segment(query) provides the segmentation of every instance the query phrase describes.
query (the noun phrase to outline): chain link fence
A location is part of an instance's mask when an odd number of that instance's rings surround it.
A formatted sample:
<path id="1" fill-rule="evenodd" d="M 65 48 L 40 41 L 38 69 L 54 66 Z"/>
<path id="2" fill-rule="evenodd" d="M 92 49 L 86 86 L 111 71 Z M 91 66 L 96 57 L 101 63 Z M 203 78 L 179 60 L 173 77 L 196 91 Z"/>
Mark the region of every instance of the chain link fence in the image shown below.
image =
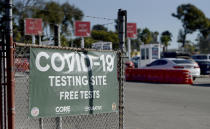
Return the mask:
<path id="1" fill-rule="evenodd" d="M 15 101 L 16 105 L 15 106 L 16 112 L 15 125 L 17 129 L 119 129 L 121 125 L 119 124 L 124 122 L 120 122 L 121 119 L 122 121 L 123 113 L 124 112 L 119 113 L 113 112 L 115 113 L 106 113 L 93 115 L 71 116 L 64 117 L 60 118 L 50 117 L 52 118 L 38 118 L 36 119 L 28 117 L 29 103 L 29 71 L 30 73 L 29 65 L 30 55 L 29 57 L 30 46 L 28 45 L 19 45 L 17 44 L 15 52 L 15 85 L 16 89 L 15 90 Z M 120 68 L 122 67 L 118 67 L 118 73 L 119 75 L 121 70 Z M 118 66 L 120 66 L 121 61 L 118 61 Z M 120 93 L 123 90 L 119 88 Z M 118 59 L 120 59 L 119 56 Z M 123 108 L 122 105 L 121 108 Z M 119 53 L 118 56 L 120 55 Z"/>

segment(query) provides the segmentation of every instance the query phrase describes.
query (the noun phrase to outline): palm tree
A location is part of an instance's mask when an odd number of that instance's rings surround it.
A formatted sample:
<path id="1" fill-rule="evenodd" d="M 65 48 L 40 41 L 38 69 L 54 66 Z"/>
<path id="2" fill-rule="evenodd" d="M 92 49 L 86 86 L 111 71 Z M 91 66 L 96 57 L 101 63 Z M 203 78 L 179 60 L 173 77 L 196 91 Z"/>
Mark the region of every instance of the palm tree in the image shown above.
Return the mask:
<path id="1" fill-rule="evenodd" d="M 172 34 L 168 31 L 163 31 L 165 32 L 162 32 L 160 39 L 161 43 L 164 45 L 163 52 L 166 52 L 167 51 L 167 47 L 171 44 L 169 43 L 172 39 L 170 38 L 172 38 Z"/>

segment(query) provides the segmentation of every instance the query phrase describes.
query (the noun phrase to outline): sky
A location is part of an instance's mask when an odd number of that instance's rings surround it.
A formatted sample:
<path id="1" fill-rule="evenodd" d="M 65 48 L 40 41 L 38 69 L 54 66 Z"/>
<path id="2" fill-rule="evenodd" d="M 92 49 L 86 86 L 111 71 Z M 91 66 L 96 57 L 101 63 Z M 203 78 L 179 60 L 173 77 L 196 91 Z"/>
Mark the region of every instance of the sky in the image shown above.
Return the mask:
<path id="1" fill-rule="evenodd" d="M 171 44 L 168 48 L 178 48 L 177 38 L 179 30 L 183 27 L 181 21 L 176 18 L 171 16 L 172 13 L 176 13 L 176 10 L 178 6 L 182 4 L 186 4 L 190 3 L 194 5 L 202 11 L 203 11 L 206 16 L 206 17 L 210 18 L 210 1 L 208 0 L 54 0 L 60 3 L 68 2 L 83 11 L 84 15 L 83 21 L 90 21 L 92 26 L 96 24 L 108 24 L 104 26 L 106 27 L 110 30 L 114 30 L 114 22 L 115 21 L 106 19 L 106 18 L 113 19 L 117 19 L 118 8 L 119 9 L 127 10 L 127 21 L 130 22 L 135 23 L 137 24 L 137 28 L 141 28 L 142 29 L 147 27 L 149 30 L 154 31 L 158 31 L 159 35 L 164 31 L 169 30 L 172 34 L 173 35 L 172 39 Z M 195 31 L 195 33 L 187 36 L 187 39 L 192 41 L 196 43 L 195 39 L 197 38 L 197 33 Z M 99 17 L 97 18 L 91 18 L 93 17 Z M 88 16 L 93 16 L 91 17 L 86 17 Z"/>

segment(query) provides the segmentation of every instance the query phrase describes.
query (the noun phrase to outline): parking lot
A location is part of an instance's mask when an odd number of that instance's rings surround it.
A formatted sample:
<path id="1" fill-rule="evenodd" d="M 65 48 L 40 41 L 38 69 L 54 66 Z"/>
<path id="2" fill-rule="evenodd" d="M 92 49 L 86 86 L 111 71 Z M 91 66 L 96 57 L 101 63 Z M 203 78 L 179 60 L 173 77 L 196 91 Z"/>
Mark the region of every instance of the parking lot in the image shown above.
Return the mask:
<path id="1" fill-rule="evenodd" d="M 209 121 L 210 121 L 210 76 L 204 76 L 206 77 L 198 78 L 194 83 L 194 85 L 167 84 L 142 83 L 130 82 L 126 82 L 125 93 L 125 125 L 126 129 L 209 129 L 210 125 Z"/>

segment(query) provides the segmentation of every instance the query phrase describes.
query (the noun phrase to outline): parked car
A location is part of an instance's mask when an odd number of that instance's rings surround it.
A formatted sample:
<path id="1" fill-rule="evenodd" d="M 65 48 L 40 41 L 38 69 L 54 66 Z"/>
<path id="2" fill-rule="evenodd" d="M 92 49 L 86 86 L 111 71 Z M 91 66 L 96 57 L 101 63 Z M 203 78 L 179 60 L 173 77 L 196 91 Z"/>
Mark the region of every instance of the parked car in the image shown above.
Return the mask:
<path id="1" fill-rule="evenodd" d="M 144 67 L 141 68 L 146 69 L 170 69 L 185 70 L 189 70 L 190 74 L 193 76 L 193 80 L 194 80 L 198 77 L 200 76 L 200 68 L 199 66 L 195 61 L 186 59 L 178 58 L 161 58 L 163 59 L 158 59 L 149 64 Z"/>
<path id="2" fill-rule="evenodd" d="M 206 60 L 202 61 L 197 61 L 198 64 L 200 68 L 202 76 L 203 75 L 205 75 L 210 74 L 210 61 L 204 61 Z"/>
<path id="3" fill-rule="evenodd" d="M 199 54 L 197 55 L 193 55 L 192 57 L 198 64 L 200 68 L 201 72 L 201 74 L 206 75 L 206 74 L 210 74 L 210 54 Z"/>
<path id="4" fill-rule="evenodd" d="M 207 61 L 210 61 L 210 54 L 196 54 L 198 55 L 193 55 L 192 58 L 196 61 L 205 61 L 203 60 Z"/>
<path id="5" fill-rule="evenodd" d="M 135 68 L 138 68 L 138 65 L 140 61 L 140 56 L 135 56 L 131 58 L 131 60 L 134 64 Z"/>
<path id="6" fill-rule="evenodd" d="M 192 56 L 188 53 L 178 52 L 163 52 L 161 56 L 163 58 L 179 58 L 181 57 L 188 58 Z"/>

